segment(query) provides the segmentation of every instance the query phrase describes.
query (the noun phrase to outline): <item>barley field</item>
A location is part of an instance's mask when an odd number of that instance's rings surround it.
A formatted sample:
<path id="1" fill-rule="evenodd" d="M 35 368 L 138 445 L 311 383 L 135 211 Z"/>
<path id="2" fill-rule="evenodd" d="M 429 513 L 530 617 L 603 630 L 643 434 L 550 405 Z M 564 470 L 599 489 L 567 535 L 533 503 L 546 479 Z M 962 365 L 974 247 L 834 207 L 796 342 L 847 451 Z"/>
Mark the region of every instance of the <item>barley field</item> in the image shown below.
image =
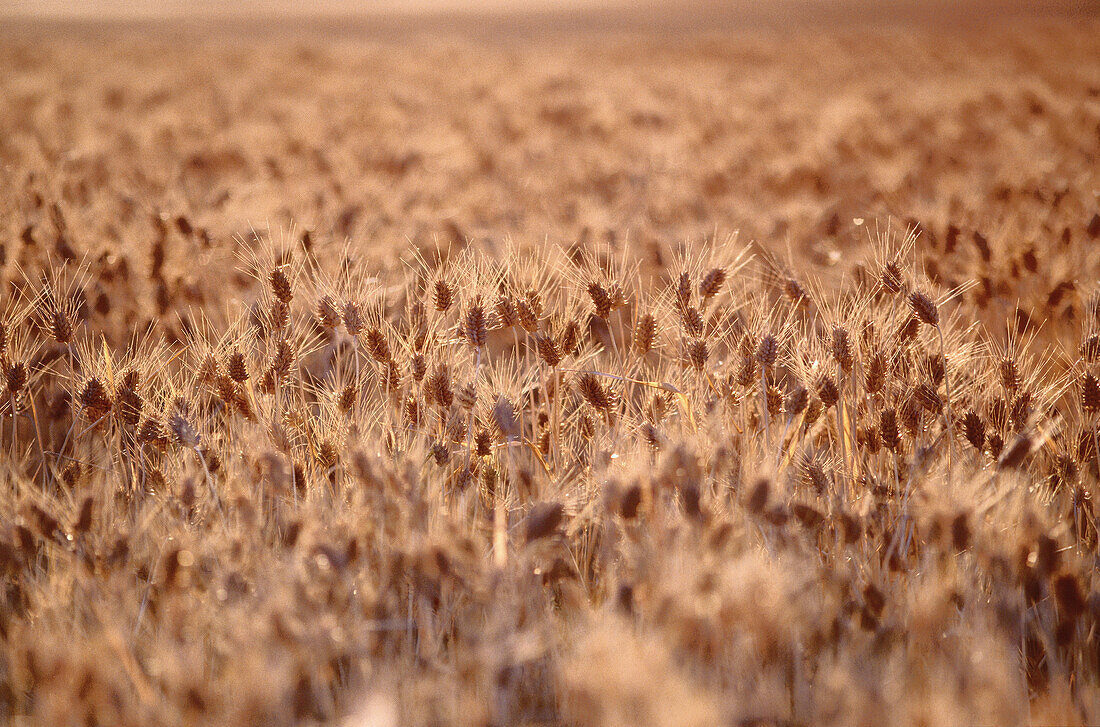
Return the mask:
<path id="1" fill-rule="evenodd" d="M 0 22 L 0 722 L 15 725 L 659 726 L 1100 724 L 1100 585 L 1096 497 L 1100 497 L 1100 23 L 1086 2 L 1075 9 L 911 18 L 713 16 L 661 25 L 598 15 L 329 22 Z"/>

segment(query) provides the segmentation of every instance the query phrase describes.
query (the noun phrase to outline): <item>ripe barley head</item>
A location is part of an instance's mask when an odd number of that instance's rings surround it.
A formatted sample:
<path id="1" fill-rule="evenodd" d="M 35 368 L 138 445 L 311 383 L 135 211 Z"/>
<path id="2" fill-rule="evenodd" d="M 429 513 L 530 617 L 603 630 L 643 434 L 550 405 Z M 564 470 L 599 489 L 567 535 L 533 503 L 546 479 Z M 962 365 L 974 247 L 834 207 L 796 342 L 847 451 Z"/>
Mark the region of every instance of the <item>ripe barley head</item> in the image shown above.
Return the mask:
<path id="1" fill-rule="evenodd" d="M 939 315 L 937 305 L 931 297 L 922 291 L 913 291 L 908 298 L 910 306 L 915 316 L 922 322 L 932 327 L 937 327 L 939 324 Z"/>

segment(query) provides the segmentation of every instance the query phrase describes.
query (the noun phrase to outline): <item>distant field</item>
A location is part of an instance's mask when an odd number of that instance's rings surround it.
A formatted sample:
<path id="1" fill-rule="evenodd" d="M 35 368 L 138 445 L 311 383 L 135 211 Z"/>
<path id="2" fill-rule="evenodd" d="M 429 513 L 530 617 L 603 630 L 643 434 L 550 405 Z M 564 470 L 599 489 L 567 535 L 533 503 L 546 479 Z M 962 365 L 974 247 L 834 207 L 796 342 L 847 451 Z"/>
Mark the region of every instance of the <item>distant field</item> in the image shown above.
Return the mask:
<path id="1" fill-rule="evenodd" d="M 714 24 L 768 21 L 786 21 L 801 18 L 834 22 L 845 19 L 853 21 L 975 18 L 1002 19 L 1006 16 L 1095 15 L 1099 8 L 1095 0 L 976 0 L 967 4 L 942 0 L 777 0 L 765 4 L 748 0 L 689 0 L 677 3 L 617 0 L 478 0 L 469 3 L 458 0 L 318 0 L 306 4 L 292 0 L 246 0 L 230 3 L 213 0 L 97 0 L 81 3 L 62 2 L 58 0 L 8 0 L 0 9 L 0 15 L 50 19 L 72 19 L 101 21 L 206 18 L 276 19 L 281 18 L 367 20 L 382 18 L 411 18 L 423 22 L 440 16 L 480 21 L 495 17 L 516 18 L 536 16 L 552 25 L 597 19 L 618 24 L 663 26 L 669 23 L 714 29 Z"/>
<path id="2" fill-rule="evenodd" d="M 1100 22 L 1089 4 L 922 6 L 811 2 L 700 4 L 672 10 L 449 4 L 312 5 L 316 18 L 287 18 L 274 2 L 217 17 L 224 5 L 17 3 L 0 23 L 0 718 L 15 725 L 620 725 L 1095 724 L 1100 722 L 1100 534 Z"/>

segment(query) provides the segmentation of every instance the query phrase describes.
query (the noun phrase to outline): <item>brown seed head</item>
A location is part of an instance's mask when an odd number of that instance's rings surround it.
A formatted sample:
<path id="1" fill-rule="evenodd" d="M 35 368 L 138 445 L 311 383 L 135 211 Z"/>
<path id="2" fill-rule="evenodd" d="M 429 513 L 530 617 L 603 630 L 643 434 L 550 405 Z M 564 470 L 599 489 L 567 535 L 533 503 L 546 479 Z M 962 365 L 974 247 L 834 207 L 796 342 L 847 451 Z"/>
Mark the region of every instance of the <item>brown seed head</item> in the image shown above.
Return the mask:
<path id="1" fill-rule="evenodd" d="M 778 355 L 779 343 L 775 336 L 770 333 L 766 333 L 761 336 L 759 344 L 756 351 L 756 358 L 763 366 L 768 367 L 772 366 L 776 361 Z"/>
<path id="2" fill-rule="evenodd" d="M 438 279 L 434 284 L 433 295 L 435 309 L 440 312 L 445 312 L 451 307 L 454 297 L 454 291 L 452 286 L 446 281 L 442 279 Z"/>
<path id="3" fill-rule="evenodd" d="M 812 489 L 818 494 L 823 494 L 827 491 L 829 484 L 829 479 L 823 465 L 815 459 L 807 458 L 803 463 L 803 480 L 804 484 Z"/>
<path id="4" fill-rule="evenodd" d="M 564 356 L 575 355 L 579 349 L 581 338 L 581 330 L 579 325 L 576 320 L 569 320 L 563 327 L 559 336 L 559 346 Z"/>
<path id="5" fill-rule="evenodd" d="M 612 282 L 609 286 L 608 293 L 610 297 L 611 301 L 612 310 L 616 310 L 627 305 L 627 300 L 624 291 L 619 284 Z"/>
<path id="6" fill-rule="evenodd" d="M 144 402 L 142 396 L 138 390 L 140 385 L 140 374 L 133 369 L 126 372 L 122 378 L 116 390 L 115 410 L 119 421 L 122 425 L 132 430 L 136 427 L 140 419 Z"/>
<path id="7" fill-rule="evenodd" d="M 799 305 L 808 298 L 805 289 L 798 280 L 792 277 L 785 277 L 783 284 L 783 293 L 792 304 Z"/>
<path id="8" fill-rule="evenodd" d="M 281 338 L 276 343 L 275 349 L 272 359 L 272 372 L 280 376 L 284 376 L 290 372 L 295 360 L 295 355 L 294 350 L 291 345 L 285 338 Z"/>
<path id="9" fill-rule="evenodd" d="M 502 328 L 510 328 L 519 323 L 518 313 L 515 301 L 510 296 L 500 295 L 497 299 L 495 305 L 495 310 L 499 323 Z"/>
<path id="10" fill-rule="evenodd" d="M 229 402 L 235 411 L 242 415 L 246 419 L 253 420 L 255 417 L 250 400 L 246 394 L 244 388 L 238 384 L 233 384 L 232 393 L 232 397 Z"/>
<path id="11" fill-rule="evenodd" d="M 443 466 L 448 462 L 450 454 L 447 446 L 439 442 L 434 442 L 429 451 L 434 460 L 438 466 Z"/>
<path id="12" fill-rule="evenodd" d="M 757 380 L 756 365 L 756 359 L 751 355 L 742 355 L 735 377 L 737 384 L 743 388 L 751 386 Z"/>
<path id="13" fill-rule="evenodd" d="M 599 318 L 604 319 L 608 318 L 612 309 L 612 298 L 606 289 L 597 282 L 593 281 L 587 285 L 587 291 L 593 303 L 595 315 Z"/>
<path id="14" fill-rule="evenodd" d="M 967 412 L 963 418 L 963 429 L 966 440 L 979 452 L 983 451 L 985 445 L 986 435 L 985 425 L 980 416 L 972 409 Z"/>
<path id="15" fill-rule="evenodd" d="M 291 282 L 287 274 L 288 266 L 282 265 L 273 269 L 269 275 L 269 281 L 272 293 L 276 299 L 287 305 L 289 305 L 293 297 L 293 291 Z"/>
<path id="16" fill-rule="evenodd" d="M 228 406 L 231 407 L 236 397 L 235 384 L 228 375 L 222 373 L 217 377 L 215 385 L 216 393 L 219 399 Z"/>
<path id="17" fill-rule="evenodd" d="M 586 373 L 580 375 L 577 382 L 579 392 L 586 402 L 595 409 L 602 412 L 607 411 L 611 408 L 614 402 L 613 396 L 594 374 Z"/>
<path id="18" fill-rule="evenodd" d="M 902 403 L 899 410 L 899 415 L 901 424 L 904 429 L 911 437 L 915 437 L 922 427 L 922 422 L 923 408 L 918 398 L 915 394 L 911 393 Z"/>
<path id="19" fill-rule="evenodd" d="M 471 347 L 480 349 L 486 345 L 488 330 L 487 320 L 481 296 L 477 295 L 473 299 L 467 309 L 463 321 L 462 334 Z"/>
<path id="20" fill-rule="evenodd" d="M 831 352 L 834 359 L 840 367 L 842 371 L 849 372 L 853 366 L 854 360 L 853 348 L 850 336 L 846 328 L 842 326 L 834 326 L 832 331 Z"/>
<path id="21" fill-rule="evenodd" d="M 804 415 L 803 422 L 805 427 L 811 427 L 820 417 L 825 410 L 824 406 L 818 397 L 812 396 L 808 404 Z"/>
<path id="22" fill-rule="evenodd" d="M 652 350 L 657 332 L 657 325 L 655 317 L 651 314 L 647 313 L 639 317 L 634 330 L 633 346 L 635 351 L 640 355 L 644 356 Z"/>
<path id="23" fill-rule="evenodd" d="M 946 373 L 944 359 L 938 352 L 934 353 L 930 353 L 925 357 L 924 368 L 928 380 L 933 387 L 939 387 L 944 381 Z"/>
<path id="24" fill-rule="evenodd" d="M 521 433 L 516 414 L 515 406 L 503 394 L 498 397 L 492 411 L 492 418 L 498 430 L 505 438 L 510 439 L 519 437 Z"/>
<path id="25" fill-rule="evenodd" d="M 404 415 L 407 422 L 413 426 L 417 426 L 421 421 L 421 408 L 419 400 L 413 394 L 406 397 L 404 405 Z"/>
<path id="26" fill-rule="evenodd" d="M 137 438 L 138 442 L 142 444 L 148 444 L 157 446 L 157 448 L 162 449 L 167 445 L 168 439 L 163 425 L 160 420 L 154 417 L 149 417 L 143 421 L 138 431 Z"/>
<path id="27" fill-rule="evenodd" d="M 48 312 L 47 319 L 47 327 L 51 335 L 57 343 L 64 345 L 69 344 L 72 340 L 74 330 L 72 321 L 68 312 L 60 308 L 55 306 Z"/>
<path id="28" fill-rule="evenodd" d="M 1013 425 L 1018 430 L 1022 429 L 1027 426 L 1032 413 L 1032 396 L 1029 391 L 1025 390 L 1019 393 L 1013 401 L 1009 414 Z"/>
<path id="29" fill-rule="evenodd" d="M 828 409 L 835 405 L 839 400 L 839 391 L 835 381 L 831 375 L 824 373 L 819 376 L 817 383 L 817 394 L 825 408 Z"/>
<path id="30" fill-rule="evenodd" d="M 999 367 L 1000 379 L 1006 391 L 1010 393 L 1015 393 L 1020 385 L 1020 378 L 1018 366 L 1014 358 L 1008 357 L 1004 357 L 1000 360 Z"/>
<path id="31" fill-rule="evenodd" d="M 12 361 L 4 364 L 4 371 L 5 379 L 9 396 L 18 398 L 26 386 L 29 378 L 28 371 L 25 363 L 18 361 Z"/>
<path id="32" fill-rule="evenodd" d="M 358 388 L 353 384 L 345 384 L 341 389 L 337 398 L 337 407 L 340 412 L 345 414 L 352 410 L 358 399 Z"/>
<path id="33" fill-rule="evenodd" d="M 318 300 L 316 313 L 318 321 L 323 328 L 330 329 L 334 329 L 340 322 L 341 318 L 339 309 L 335 300 L 331 295 L 325 295 Z"/>
<path id="34" fill-rule="evenodd" d="M 192 448 L 197 447 L 200 441 L 200 437 L 196 429 L 187 416 L 181 412 L 173 415 L 168 421 L 168 425 L 176 442 L 185 447 Z"/>
<path id="35" fill-rule="evenodd" d="M 468 412 L 472 410 L 476 405 L 477 401 L 477 393 L 476 388 L 473 383 L 468 383 L 458 390 L 457 400 L 461 408 Z"/>
<path id="36" fill-rule="evenodd" d="M 198 379 L 202 384 L 213 385 L 220 371 L 219 365 L 213 352 L 206 352 L 198 366 Z"/>
<path id="37" fill-rule="evenodd" d="M 900 446 L 900 438 L 895 409 L 886 409 L 881 412 L 879 426 L 879 432 L 883 446 L 897 454 Z"/>
<path id="38" fill-rule="evenodd" d="M 932 327 L 937 327 L 939 323 L 939 315 L 937 306 L 933 299 L 925 293 L 921 291 L 914 291 L 909 295 L 908 300 L 915 316 L 922 322 Z"/>
<path id="39" fill-rule="evenodd" d="M 556 340 L 551 335 L 538 335 L 536 338 L 536 348 L 539 355 L 545 364 L 551 367 L 555 367 L 562 361 L 562 353 Z"/>
<path id="40" fill-rule="evenodd" d="M 108 391 L 102 380 L 93 376 L 87 380 L 79 395 L 78 399 L 85 412 L 92 421 L 97 421 L 109 413 L 112 407 L 112 400 Z"/>
<path id="41" fill-rule="evenodd" d="M 286 329 L 289 324 L 290 316 L 290 310 L 288 304 L 282 301 L 277 299 L 272 301 L 269 311 L 270 325 L 270 329 L 274 331 L 282 331 Z"/>
<path id="42" fill-rule="evenodd" d="M 789 417 L 795 417 L 802 413 L 807 407 L 809 400 L 809 392 L 800 383 L 787 394 L 784 404 L 784 409 Z"/>
<path id="43" fill-rule="evenodd" d="M 418 383 L 422 381 L 427 371 L 427 361 L 424 354 L 418 353 L 412 356 L 410 360 L 410 368 L 413 379 Z"/>
<path id="44" fill-rule="evenodd" d="M 778 417 L 782 409 L 783 397 L 781 390 L 776 384 L 768 384 L 765 394 L 766 404 L 769 416 L 774 417 Z"/>
<path id="45" fill-rule="evenodd" d="M 871 357 L 865 370 L 865 387 L 868 393 L 875 394 L 882 390 L 886 379 L 886 361 L 884 355 L 880 352 L 876 351 Z"/>
<path id="46" fill-rule="evenodd" d="M 1097 363 L 1100 359 L 1100 333 L 1094 333 L 1087 336 L 1082 343 L 1081 352 L 1083 359 L 1088 363 Z"/>
<path id="47" fill-rule="evenodd" d="M 348 335 L 355 337 L 359 335 L 363 328 L 364 324 L 360 307 L 358 303 L 352 300 L 348 300 L 344 304 L 342 311 L 342 319 Z"/>
<path id="48" fill-rule="evenodd" d="M 705 341 L 698 339 L 690 339 L 687 344 L 686 353 L 689 364 L 696 370 L 700 371 L 705 368 L 709 355 L 709 349 Z"/>
<path id="49" fill-rule="evenodd" d="M 869 453 L 873 455 L 877 453 L 881 447 L 881 440 L 876 426 L 872 426 L 858 428 L 857 436 L 857 440 L 865 446 Z"/>
<path id="50" fill-rule="evenodd" d="M 1086 413 L 1093 414 L 1100 410 L 1100 382 L 1094 374 L 1087 372 L 1084 377 L 1081 386 L 1081 402 L 1082 408 Z"/>
<path id="51" fill-rule="evenodd" d="M 699 338 L 703 336 L 705 324 L 703 317 L 699 310 L 692 306 L 688 306 L 681 311 L 681 321 L 684 332 L 689 336 Z"/>
<path id="52" fill-rule="evenodd" d="M 1051 480 L 1054 488 L 1058 489 L 1067 485 L 1076 485 L 1079 474 L 1077 463 L 1071 455 L 1062 452 L 1056 459 L 1052 466 Z"/>
<path id="53" fill-rule="evenodd" d="M 229 355 L 226 362 L 226 370 L 230 378 L 237 383 L 242 383 L 248 379 L 249 375 L 244 354 L 239 348 L 235 348 Z"/>
<path id="54" fill-rule="evenodd" d="M 676 302 L 677 306 L 681 311 L 687 308 L 691 303 L 691 298 L 692 286 L 689 274 L 685 271 L 680 274 L 676 291 Z"/>
<path id="55" fill-rule="evenodd" d="M 540 309 L 537 309 L 531 305 L 530 298 L 517 300 L 516 305 L 517 313 L 520 324 L 528 333 L 533 333 L 537 331 L 539 327 L 539 323 Z"/>
<path id="56" fill-rule="evenodd" d="M 488 430 L 483 428 L 478 430 L 475 436 L 474 447 L 476 456 L 483 457 L 489 456 L 492 452 L 492 438 L 491 434 Z"/>
<path id="57" fill-rule="evenodd" d="M 450 408 L 454 398 L 450 380 L 450 374 L 446 364 L 440 363 L 433 371 L 424 382 L 425 400 L 430 404 L 433 403 L 440 408 L 445 410 Z"/>
<path id="58" fill-rule="evenodd" d="M 904 345 L 909 343 L 915 339 L 919 331 L 920 321 L 915 317 L 909 317 L 900 325 L 897 331 L 896 338 L 899 345 Z"/>
<path id="59" fill-rule="evenodd" d="M 727 278 L 727 274 L 725 269 L 720 267 L 715 267 L 704 276 L 699 285 L 699 295 L 705 307 L 720 291 Z"/>
<path id="60" fill-rule="evenodd" d="M 385 388 L 388 393 L 393 394 L 397 393 L 401 385 L 401 371 L 399 363 L 395 360 L 391 358 L 385 364 Z"/>
<path id="61" fill-rule="evenodd" d="M 672 408 L 672 397 L 671 392 L 663 394 L 659 393 L 652 396 L 646 411 L 646 415 L 650 422 L 654 424 L 660 424 Z"/>
<path id="62" fill-rule="evenodd" d="M 339 450 L 335 443 L 328 439 L 322 440 L 317 449 L 316 457 L 318 465 L 327 470 L 335 466 L 339 460 Z"/>
<path id="63" fill-rule="evenodd" d="M 884 266 L 880 278 L 883 288 L 895 295 L 902 291 L 904 285 L 900 265 L 895 261 L 889 261 Z"/>
<path id="64" fill-rule="evenodd" d="M 365 344 L 368 355 L 377 362 L 382 363 L 388 363 L 391 359 L 391 352 L 389 344 L 384 334 L 378 326 L 372 326 L 366 330 L 365 339 Z"/>
<path id="65" fill-rule="evenodd" d="M 993 432 L 988 435 L 987 442 L 987 450 L 994 459 L 998 459 L 1000 456 L 1004 447 L 1004 442 L 1003 438 L 1000 434 Z"/>

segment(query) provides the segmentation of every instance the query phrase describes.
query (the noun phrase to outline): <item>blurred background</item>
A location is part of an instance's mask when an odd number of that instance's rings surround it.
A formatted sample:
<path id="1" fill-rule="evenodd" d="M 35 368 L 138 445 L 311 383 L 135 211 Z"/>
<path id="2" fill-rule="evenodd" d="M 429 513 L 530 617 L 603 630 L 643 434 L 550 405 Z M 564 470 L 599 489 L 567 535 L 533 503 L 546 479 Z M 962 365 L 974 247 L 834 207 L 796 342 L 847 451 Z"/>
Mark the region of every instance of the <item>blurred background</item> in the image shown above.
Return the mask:
<path id="1" fill-rule="evenodd" d="M 966 3 L 947 0 L 775 0 L 767 3 L 754 0 L 689 0 L 673 3 L 650 0 L 315 0 L 306 4 L 292 0 L 247 0 L 243 2 L 226 2 L 219 0 L 99 0 L 75 3 L 64 0 L 5 0 L 0 3 L 0 16 L 8 19 L 97 20 L 145 21 L 171 19 L 313 19 L 366 20 L 397 19 L 459 21 L 465 18 L 491 16 L 510 22 L 534 19 L 558 19 L 575 23 L 654 24 L 693 27 L 724 21 L 738 23 L 801 20 L 813 22 L 846 19 L 864 22 L 885 20 L 940 19 L 956 22 L 962 17 L 978 21 L 1007 13 L 1031 15 L 1040 14 L 1097 13 L 1100 0 L 974 0 Z"/>

